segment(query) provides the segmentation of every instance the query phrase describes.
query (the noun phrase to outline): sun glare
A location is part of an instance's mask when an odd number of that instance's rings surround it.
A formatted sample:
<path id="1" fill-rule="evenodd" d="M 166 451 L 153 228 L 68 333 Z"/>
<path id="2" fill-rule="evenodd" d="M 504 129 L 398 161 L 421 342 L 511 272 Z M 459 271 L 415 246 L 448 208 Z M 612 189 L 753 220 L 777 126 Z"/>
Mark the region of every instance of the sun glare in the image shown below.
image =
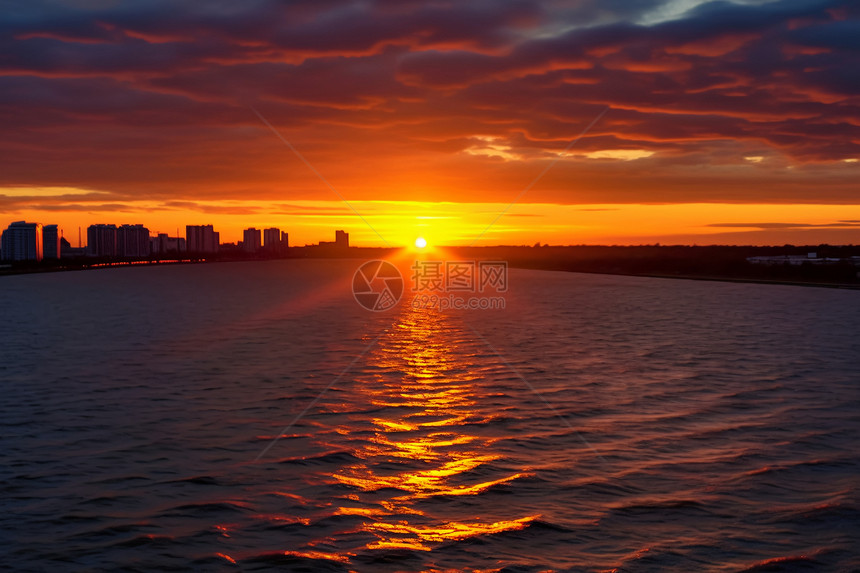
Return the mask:
<path id="1" fill-rule="evenodd" d="M 424 249 L 427 245 L 427 241 L 423 237 L 419 237 L 415 239 L 415 246 L 420 249 Z"/>

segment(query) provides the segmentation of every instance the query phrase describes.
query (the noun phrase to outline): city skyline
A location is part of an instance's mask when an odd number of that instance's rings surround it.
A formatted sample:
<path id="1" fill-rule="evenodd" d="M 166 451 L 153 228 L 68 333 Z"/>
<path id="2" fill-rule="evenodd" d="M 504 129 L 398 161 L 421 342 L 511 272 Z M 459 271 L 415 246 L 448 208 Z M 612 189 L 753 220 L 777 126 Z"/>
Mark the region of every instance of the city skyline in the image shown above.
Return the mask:
<path id="1" fill-rule="evenodd" d="M 149 229 L 144 223 L 129 224 L 95 223 L 84 228 L 79 226 L 77 242 L 66 237 L 64 230 L 57 225 L 22 220 L 10 222 L 3 235 L 17 227 L 18 233 L 24 228 L 38 229 L 39 240 L 25 247 L 25 253 L 38 252 L 38 256 L 30 254 L 21 255 L 18 244 L 7 249 L 5 241 L 0 250 L 0 260 L 26 260 L 59 259 L 61 243 L 65 256 L 96 256 L 112 258 L 143 258 L 153 255 L 176 253 L 189 253 L 197 255 L 216 255 L 222 247 L 235 247 L 247 254 L 263 252 L 284 254 L 286 249 L 297 244 L 290 245 L 290 233 L 277 227 L 247 227 L 242 230 L 242 240 L 232 241 L 220 241 L 221 232 L 215 230 L 213 224 L 199 225 L 186 224 L 183 237 L 181 226 L 177 228 L 174 236 Z M 350 232 L 334 229 L 335 241 L 319 239 L 315 242 L 306 242 L 301 246 L 308 247 L 325 246 L 343 248 L 350 246 Z M 386 245 L 395 248 L 455 247 L 459 245 L 430 244 L 424 235 L 416 235 L 415 240 L 405 245 Z M 678 242 L 675 246 L 763 246 L 750 243 L 746 245 L 716 244 L 710 245 L 700 245 Z M 102 247 L 104 231 L 113 232 L 112 247 Z M 823 243 L 806 242 L 795 246 L 834 245 L 844 244 L 850 246 L 855 243 Z M 493 247 L 525 247 L 551 244 L 538 241 L 533 245 L 485 245 Z M 616 246 L 647 246 L 661 243 L 642 243 Z M 586 242 L 579 245 L 551 245 L 556 247 L 573 246 L 589 246 Z M 786 242 L 781 245 L 795 247 L 794 243 Z M 15 255 L 7 254 L 16 251 Z M 366 245 L 352 245 L 362 247 Z"/>
<path id="2" fill-rule="evenodd" d="M 142 223 L 128 224 L 98 223 L 87 226 L 86 233 L 79 227 L 77 247 L 72 245 L 58 225 L 24 221 L 12 221 L 2 232 L 2 244 L 0 248 L 0 261 L 37 261 L 59 259 L 64 252 L 66 257 L 142 258 L 171 253 L 186 253 L 196 255 L 215 255 L 224 247 L 236 247 L 249 254 L 264 252 L 283 255 L 289 247 L 289 232 L 273 227 L 258 229 L 251 227 L 244 230 L 244 241 L 221 243 L 219 232 L 214 230 L 213 225 L 185 225 L 185 237 L 153 232 Z M 304 246 L 333 246 L 339 248 L 349 248 L 349 233 L 342 230 L 335 230 L 335 241 L 320 240 L 317 244 L 308 244 Z"/>

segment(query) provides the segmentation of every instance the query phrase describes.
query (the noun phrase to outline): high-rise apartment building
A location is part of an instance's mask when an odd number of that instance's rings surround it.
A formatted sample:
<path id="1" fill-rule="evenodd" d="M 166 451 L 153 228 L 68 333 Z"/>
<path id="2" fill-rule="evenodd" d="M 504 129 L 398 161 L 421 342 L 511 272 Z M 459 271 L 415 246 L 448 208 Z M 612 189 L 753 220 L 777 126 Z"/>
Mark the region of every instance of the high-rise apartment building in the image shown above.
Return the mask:
<path id="1" fill-rule="evenodd" d="M 141 224 L 129 225 L 125 224 L 117 228 L 116 233 L 116 246 L 117 256 L 134 258 L 147 257 L 150 253 L 150 230 Z"/>
<path id="2" fill-rule="evenodd" d="M 268 250 L 274 252 L 280 250 L 281 234 L 279 228 L 270 228 L 263 230 L 263 246 Z"/>
<path id="3" fill-rule="evenodd" d="M 116 225 L 110 224 L 94 224 L 87 227 L 87 252 L 90 256 L 107 257 L 117 257 L 117 229 Z"/>
<path id="4" fill-rule="evenodd" d="M 278 228 L 269 228 L 263 230 L 263 250 L 268 254 L 282 256 L 287 254 L 289 246 L 289 238 L 288 233 L 280 231 Z"/>
<path id="5" fill-rule="evenodd" d="M 220 244 L 220 233 L 216 232 L 212 225 L 188 225 L 186 228 L 186 245 L 189 253 L 200 254 L 212 254 L 218 252 Z"/>
<path id="6" fill-rule="evenodd" d="M 0 253 L 5 261 L 41 261 L 43 257 L 43 232 L 42 225 L 38 223 L 28 223 L 24 221 L 18 221 L 10 224 L 0 237 Z"/>
<path id="7" fill-rule="evenodd" d="M 254 228 L 250 228 L 243 231 L 243 250 L 248 253 L 255 253 L 259 252 L 262 246 L 261 241 L 261 230 Z"/>
<path id="8" fill-rule="evenodd" d="M 338 248 L 349 248 L 349 234 L 342 230 L 336 230 L 335 235 L 335 246 Z"/>
<path id="9" fill-rule="evenodd" d="M 43 226 L 42 232 L 43 242 L 43 258 L 47 260 L 54 259 L 58 259 L 61 257 L 60 236 L 58 225 L 53 224 Z"/>

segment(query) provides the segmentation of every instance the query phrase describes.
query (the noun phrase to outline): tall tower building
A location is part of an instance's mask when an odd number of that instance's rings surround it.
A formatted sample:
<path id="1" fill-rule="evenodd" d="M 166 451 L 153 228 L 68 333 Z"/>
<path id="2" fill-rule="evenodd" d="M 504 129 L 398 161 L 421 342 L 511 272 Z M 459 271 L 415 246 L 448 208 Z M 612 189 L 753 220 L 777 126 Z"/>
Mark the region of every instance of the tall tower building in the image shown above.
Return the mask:
<path id="1" fill-rule="evenodd" d="M 278 228 L 268 228 L 263 231 L 263 245 L 267 251 L 276 252 L 280 251 L 281 233 Z"/>
<path id="2" fill-rule="evenodd" d="M 94 224 L 87 227 L 87 251 L 89 255 L 101 257 L 117 257 L 117 229 L 116 225 L 110 224 Z"/>
<path id="3" fill-rule="evenodd" d="M 342 230 L 336 230 L 335 235 L 335 246 L 338 248 L 349 248 L 349 234 Z"/>
<path id="4" fill-rule="evenodd" d="M 60 236 L 58 225 L 53 224 L 43 226 L 42 232 L 43 242 L 43 259 L 58 259 L 61 257 Z"/>
<path id="5" fill-rule="evenodd" d="M 3 260 L 10 261 L 41 261 L 43 257 L 43 232 L 42 225 L 38 223 L 27 223 L 23 221 L 18 221 L 10 224 L 0 237 L 0 250 Z"/>
<path id="6" fill-rule="evenodd" d="M 140 258 L 149 256 L 150 252 L 150 230 L 139 223 L 134 225 L 122 225 L 118 228 L 116 233 L 117 239 L 117 256 L 122 257 Z"/>
<path id="7" fill-rule="evenodd" d="M 243 251 L 250 253 L 257 253 L 261 248 L 261 230 L 254 228 L 250 228 L 243 231 Z"/>
<path id="8" fill-rule="evenodd" d="M 215 232 L 212 225 L 186 225 L 186 245 L 189 253 L 200 254 L 213 254 L 218 252 L 220 244 L 220 233 Z"/>

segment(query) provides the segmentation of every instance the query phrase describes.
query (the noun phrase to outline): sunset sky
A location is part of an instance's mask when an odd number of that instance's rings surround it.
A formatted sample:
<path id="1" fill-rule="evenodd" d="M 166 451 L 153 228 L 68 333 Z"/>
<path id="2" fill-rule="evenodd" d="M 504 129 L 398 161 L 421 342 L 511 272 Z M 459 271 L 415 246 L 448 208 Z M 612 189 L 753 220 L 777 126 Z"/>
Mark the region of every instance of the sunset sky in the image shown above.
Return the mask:
<path id="1" fill-rule="evenodd" d="M 384 245 L 383 240 L 337 196 L 342 195 L 390 245 L 405 244 L 420 235 L 437 244 L 471 244 L 518 195 L 520 199 L 476 244 L 687 243 L 709 244 L 860 243 L 860 4 L 855 0 L 746 0 L 742 1 L 658 0 L 475 1 L 339 0 L 172 2 L 156 0 L 0 1 L 0 227 L 18 219 L 59 224 L 75 247 L 78 227 L 96 223 L 143 223 L 154 232 L 183 233 L 185 224 L 214 224 L 224 241 L 237 241 L 243 228 L 276 226 L 288 231 L 294 246 L 333 238 L 334 229 L 347 229 L 354 245 Z M 338 191 L 333 191 L 255 115 L 255 108 Z M 592 129 L 565 153 L 566 146 L 598 117 Z M 553 161 L 551 170 L 521 195 Z"/>

